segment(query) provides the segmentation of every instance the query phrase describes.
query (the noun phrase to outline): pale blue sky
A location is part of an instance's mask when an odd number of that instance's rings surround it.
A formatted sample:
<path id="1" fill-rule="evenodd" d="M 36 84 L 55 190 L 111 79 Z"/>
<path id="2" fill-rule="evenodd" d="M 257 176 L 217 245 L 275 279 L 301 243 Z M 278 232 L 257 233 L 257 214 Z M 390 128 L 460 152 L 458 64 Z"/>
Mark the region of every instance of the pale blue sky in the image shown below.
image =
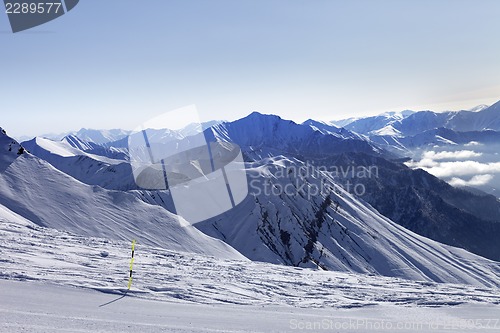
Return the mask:
<path id="1" fill-rule="evenodd" d="M 491 104 L 500 99 L 500 1 L 420 0 L 411 1 L 259 0 L 174 0 L 83 0 L 71 12 L 47 24 L 22 33 L 11 34 L 5 13 L 0 13 L 0 125 L 15 136 L 74 130 L 82 127 L 99 128 L 132 128 L 147 119 L 167 111 L 194 103 L 205 119 L 237 119 L 255 110 L 299 121 L 309 118 L 328 120 L 405 109 L 430 109 L 441 110 L 467 108 L 482 103 Z"/>

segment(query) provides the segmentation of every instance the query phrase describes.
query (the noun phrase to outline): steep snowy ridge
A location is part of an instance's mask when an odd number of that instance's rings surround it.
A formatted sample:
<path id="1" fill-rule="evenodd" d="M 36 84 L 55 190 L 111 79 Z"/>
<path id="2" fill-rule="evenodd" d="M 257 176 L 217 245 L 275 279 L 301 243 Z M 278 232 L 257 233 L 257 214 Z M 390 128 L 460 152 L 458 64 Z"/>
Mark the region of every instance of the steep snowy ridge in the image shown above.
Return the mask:
<path id="1" fill-rule="evenodd" d="M 321 161 L 319 165 L 334 166 L 341 170 L 376 167 L 377 175 L 372 177 L 343 177 L 341 173 L 337 173 L 339 183 L 345 184 L 349 181 L 351 190 L 359 185 L 363 190 L 362 198 L 376 208 L 379 212 L 393 221 L 418 234 L 449 245 L 460 247 L 479 255 L 495 260 L 500 260 L 500 247 L 498 247 L 498 235 L 500 235 L 500 202 L 494 196 L 483 193 L 474 194 L 454 187 L 432 175 L 420 169 L 413 170 L 402 164 L 381 158 L 358 153 L 346 153 Z"/>
<path id="2" fill-rule="evenodd" d="M 38 137 L 22 144 L 34 155 L 48 162 L 53 166 L 80 181 L 90 185 L 98 185 L 104 188 L 116 190 L 128 190 L 137 188 L 134 181 L 131 166 L 127 161 L 111 159 L 103 156 L 87 153 L 71 146 L 65 141 L 54 141 L 47 139 Z"/>
<path id="3" fill-rule="evenodd" d="M 466 283 L 477 285 L 499 286 L 500 263 L 481 258 L 464 250 L 443 245 L 413 233 L 387 219 L 367 204 L 351 195 L 336 184 L 333 178 L 328 173 L 307 173 L 303 162 L 282 157 L 276 157 L 253 163 L 249 170 L 251 179 L 256 180 L 252 185 L 253 194 L 237 207 L 221 216 L 196 225 L 199 229 L 212 236 L 224 240 L 250 259 L 303 267 L 311 267 L 329 270 L 363 273 L 437 282 Z M 317 189 L 322 189 L 326 192 L 318 196 Z M 266 194 L 266 187 L 272 194 Z"/>
<path id="4" fill-rule="evenodd" d="M 72 147 L 78 149 L 82 151 L 85 151 L 94 149 L 97 145 L 97 144 L 85 141 L 79 138 L 75 135 L 67 135 L 61 140 L 59 140 L 65 143 L 66 143 Z"/>
<path id="5" fill-rule="evenodd" d="M 179 251 L 202 253 L 227 258 L 245 259 L 227 244 L 203 234 L 175 215 L 160 207 L 147 204 L 132 194 L 119 191 L 109 191 L 97 186 L 90 186 L 82 183 L 55 168 L 48 163 L 26 152 L 9 163 L 0 160 L 0 203 L 12 211 L 41 226 L 64 230 L 86 236 L 104 237 L 109 239 L 126 240 L 136 239 L 142 243 Z M 12 139 L 6 139 L 4 134 L 2 141 L 15 141 Z"/>

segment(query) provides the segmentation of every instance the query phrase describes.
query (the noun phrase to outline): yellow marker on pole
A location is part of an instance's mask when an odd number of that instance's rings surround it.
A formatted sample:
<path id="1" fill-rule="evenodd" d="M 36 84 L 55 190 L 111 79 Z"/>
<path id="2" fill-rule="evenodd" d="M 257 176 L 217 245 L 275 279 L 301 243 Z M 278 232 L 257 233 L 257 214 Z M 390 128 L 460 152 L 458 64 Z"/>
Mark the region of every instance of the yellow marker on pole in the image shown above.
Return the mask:
<path id="1" fill-rule="evenodd" d="M 130 265 L 129 270 L 130 268 L 129 273 L 128 290 L 130 290 L 132 283 L 132 276 L 133 270 L 134 256 L 136 240 L 133 240 L 132 243 L 132 251 Z"/>

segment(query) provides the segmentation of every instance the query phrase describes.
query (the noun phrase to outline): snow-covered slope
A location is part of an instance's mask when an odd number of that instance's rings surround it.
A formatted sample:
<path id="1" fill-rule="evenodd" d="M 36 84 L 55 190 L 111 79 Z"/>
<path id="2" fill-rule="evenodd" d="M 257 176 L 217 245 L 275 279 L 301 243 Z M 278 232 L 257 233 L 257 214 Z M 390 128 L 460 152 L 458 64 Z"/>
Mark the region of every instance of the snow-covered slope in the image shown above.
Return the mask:
<path id="1" fill-rule="evenodd" d="M 111 159 L 106 157 L 88 153 L 73 147 L 66 141 L 53 141 L 49 139 L 37 137 L 29 141 L 24 142 L 23 145 L 32 154 L 46 161 L 59 170 L 89 185 L 98 185 L 104 188 L 118 190 L 125 190 L 137 188 L 134 181 L 131 166 L 127 161 Z"/>
<path id="2" fill-rule="evenodd" d="M 159 302 L 150 298 L 149 294 L 129 292 L 126 297 L 89 290 L 34 281 L 16 281 L 0 280 L 0 314 L 4 320 L 0 326 L 0 333 L 25 332 L 36 333 L 59 332 L 71 332 L 88 333 L 95 332 L 118 333 L 130 332 L 151 333 L 212 333 L 216 332 L 233 333 L 270 333 L 319 332 L 314 327 L 330 332 L 378 332 L 387 330 L 393 333 L 445 333 L 498 332 L 500 325 L 496 319 L 500 306 L 493 301 L 486 301 L 499 296 L 494 292 L 453 285 L 433 286 L 390 281 L 366 283 L 360 288 L 353 287 L 365 280 L 345 279 L 345 283 L 335 284 L 330 280 L 313 284 L 309 282 L 309 275 L 305 275 L 296 285 L 302 288 L 308 288 L 308 295 L 303 296 L 304 303 L 313 303 L 316 296 L 332 295 L 332 291 L 351 291 L 346 303 L 351 301 L 351 308 L 333 308 L 328 304 L 321 308 L 311 305 L 298 308 L 285 305 L 266 305 L 216 304 L 199 304 L 176 298 L 182 298 L 182 289 L 171 286 L 164 287 L 167 291 L 160 292 L 166 301 Z M 226 296 L 237 295 L 252 297 L 254 291 L 261 289 L 265 291 L 275 286 L 277 290 L 275 294 L 281 296 L 281 284 L 287 280 L 276 280 L 275 285 L 265 280 L 266 288 L 262 288 L 262 284 L 250 285 L 243 291 L 210 279 L 210 284 L 197 283 L 208 290 L 219 291 Z M 356 303 L 355 299 L 365 294 L 367 290 L 380 291 L 379 297 L 373 296 L 378 305 L 364 306 L 365 302 Z M 394 296 L 395 302 L 381 302 Z M 259 278 L 270 276 L 267 270 Z M 234 276 L 233 271 L 228 271 L 228 276 Z M 227 299 L 218 297 L 220 303 Z M 226 276 L 223 271 L 217 277 Z M 290 286 L 292 292 L 298 288 Z M 188 292 L 193 289 L 186 285 Z M 338 330 L 345 327 L 350 330 Z"/>
<path id="3" fill-rule="evenodd" d="M 362 189 L 362 199 L 368 202 L 382 214 L 393 221 L 414 232 L 442 243 L 459 247 L 479 255 L 495 260 L 500 261 L 500 248 L 498 244 L 498 238 L 500 234 L 500 202 L 493 196 L 485 194 L 475 194 L 455 188 L 446 182 L 420 169 L 413 170 L 397 161 L 389 161 L 379 157 L 369 156 L 359 153 L 351 153 L 338 155 L 323 161 L 318 165 L 333 166 L 341 172 L 335 172 L 339 182 L 353 193 L 355 188 Z M 352 173 L 342 174 L 342 170 L 357 170 L 361 168 L 375 168 L 376 174 L 370 177 L 353 177 Z"/>
<path id="4" fill-rule="evenodd" d="M 253 195 L 237 207 L 223 215 L 196 225 L 201 231 L 226 241 L 250 259 L 304 267 L 317 267 L 327 270 L 354 272 L 399 277 L 408 279 L 441 282 L 499 285 L 498 263 L 485 259 L 461 249 L 446 246 L 418 235 L 396 224 L 383 216 L 370 206 L 339 187 L 330 174 L 312 170 L 301 162 L 283 157 L 274 157 L 252 164 L 249 170 Z"/>
<path id="5" fill-rule="evenodd" d="M 244 258 L 227 244 L 203 234 L 175 215 L 158 206 L 148 205 L 132 194 L 118 191 L 109 191 L 97 186 L 90 186 L 82 183 L 55 168 L 48 163 L 28 153 L 24 153 L 12 160 L 0 159 L 0 204 L 38 225 L 72 232 L 80 235 L 102 237 L 110 239 L 127 240 L 136 239 L 143 243 L 180 251 L 185 251 L 208 254 L 228 258 Z M 6 144 L 14 140 L 2 133 L 0 137 L 0 143 L 3 157 Z"/>
<path id="6" fill-rule="evenodd" d="M 34 153 L 41 158 L 46 160 L 50 160 L 51 156 L 68 157 L 86 156 L 98 161 L 104 162 L 110 164 L 118 164 L 123 161 L 115 160 L 103 156 L 95 155 L 87 153 L 80 149 L 76 148 L 69 144 L 66 140 L 60 141 L 55 141 L 45 138 L 37 137 L 31 140 L 23 142 L 23 146 L 27 148 L 31 153 Z M 83 141 L 80 141 L 81 144 L 84 144 Z"/>
<path id="7" fill-rule="evenodd" d="M 344 327 L 357 327 L 356 332 L 371 332 L 373 327 L 393 328 L 390 332 L 401 333 L 430 331 L 440 333 L 449 332 L 452 323 L 460 323 L 464 327 L 452 330 L 458 333 L 467 333 L 475 330 L 497 332 L 498 324 L 496 319 L 500 306 L 500 289 L 454 284 L 441 284 L 351 273 L 331 272 L 235 260 L 225 260 L 198 254 L 175 252 L 138 243 L 135 249 L 134 277 L 131 290 L 124 295 L 127 285 L 130 254 L 130 242 L 85 237 L 40 227 L 7 210 L 0 205 L 0 300 L 0 332 L 102 332 L 117 333 L 130 332 L 153 333 L 177 332 L 190 333 L 236 332 L 240 333 L 271 332 L 312 332 L 314 327 L 330 328 L 333 333 Z"/>
<path id="8" fill-rule="evenodd" d="M 439 307 L 462 304 L 492 306 L 500 304 L 500 290 L 495 288 L 416 281 L 370 275 L 306 269 L 239 260 L 217 258 L 200 254 L 177 252 L 149 246 L 139 242 L 135 247 L 134 281 L 128 294 L 134 301 L 134 310 L 140 309 L 136 303 L 143 299 L 173 302 L 177 307 L 189 304 L 208 304 L 212 306 L 238 304 L 242 310 L 257 306 L 269 310 L 271 306 L 286 306 L 287 311 L 313 309 L 325 308 L 329 311 L 356 308 L 365 308 L 373 312 L 377 311 L 377 306 L 396 306 L 401 311 L 403 307 L 430 307 L 434 311 Z M 69 286 L 96 290 L 104 293 L 101 301 L 93 304 L 95 308 L 106 310 L 106 306 L 100 308 L 96 306 L 115 300 L 126 290 L 130 257 L 130 242 L 84 237 L 61 231 L 40 227 L 7 210 L 0 205 L 0 236 L 2 240 L 0 274 L 1 280 L 28 281 L 36 282 L 39 287 L 47 284 Z M 73 300 L 70 304 L 80 307 L 80 303 Z M 5 291 L 0 281 L 0 296 Z M 29 284 L 25 282 L 20 285 L 29 288 Z M 7 299 L 3 298 L 1 304 L 5 305 Z M 114 307 L 124 299 L 109 306 Z"/>

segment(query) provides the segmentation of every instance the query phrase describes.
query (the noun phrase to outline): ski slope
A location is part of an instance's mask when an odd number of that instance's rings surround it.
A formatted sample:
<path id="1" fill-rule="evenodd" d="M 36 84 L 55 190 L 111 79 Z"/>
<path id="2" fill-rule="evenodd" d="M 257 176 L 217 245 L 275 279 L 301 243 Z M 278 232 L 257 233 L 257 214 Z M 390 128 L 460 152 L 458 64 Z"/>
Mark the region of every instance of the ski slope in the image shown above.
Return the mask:
<path id="1" fill-rule="evenodd" d="M 500 289 L 467 285 L 431 283 L 351 273 L 330 272 L 262 263 L 222 259 L 211 256 L 167 250 L 138 243 L 136 247 L 133 285 L 126 297 L 122 297 L 127 285 L 130 251 L 129 242 L 82 236 L 37 226 L 0 205 L 0 299 L 0 332 L 24 331 L 29 332 L 241 332 L 279 332 L 312 331 L 305 326 L 320 322 L 329 325 L 348 325 L 351 320 L 357 321 L 355 332 L 373 332 L 369 325 L 407 325 L 395 332 L 415 332 L 430 331 L 432 322 L 432 332 L 446 332 L 451 324 L 465 323 L 465 319 L 474 319 L 472 329 L 480 326 L 484 332 L 498 332 L 498 322 L 494 322 L 500 308 Z M 453 332 L 471 332 L 471 326 Z"/>
<path id="2" fill-rule="evenodd" d="M 456 333 L 485 332 L 499 332 L 500 326 L 497 315 L 500 307 L 480 304 L 469 304 L 439 308 L 386 306 L 382 305 L 366 308 L 342 309 L 320 308 L 297 308 L 286 306 L 244 306 L 228 304 L 211 305 L 153 301 L 148 299 L 128 296 L 103 307 L 98 306 L 117 299 L 116 295 L 104 294 L 90 290 L 31 282 L 0 281 L 0 317 L 5 318 L 0 324 L 0 333 L 23 332 L 37 333 L 56 332 L 74 333 L 93 332 L 122 333 L 126 332 L 161 333 L 179 332 L 184 333 L 212 333 L 217 332 L 236 333 L 291 332 L 393 332 L 397 333 L 416 332 Z"/>

